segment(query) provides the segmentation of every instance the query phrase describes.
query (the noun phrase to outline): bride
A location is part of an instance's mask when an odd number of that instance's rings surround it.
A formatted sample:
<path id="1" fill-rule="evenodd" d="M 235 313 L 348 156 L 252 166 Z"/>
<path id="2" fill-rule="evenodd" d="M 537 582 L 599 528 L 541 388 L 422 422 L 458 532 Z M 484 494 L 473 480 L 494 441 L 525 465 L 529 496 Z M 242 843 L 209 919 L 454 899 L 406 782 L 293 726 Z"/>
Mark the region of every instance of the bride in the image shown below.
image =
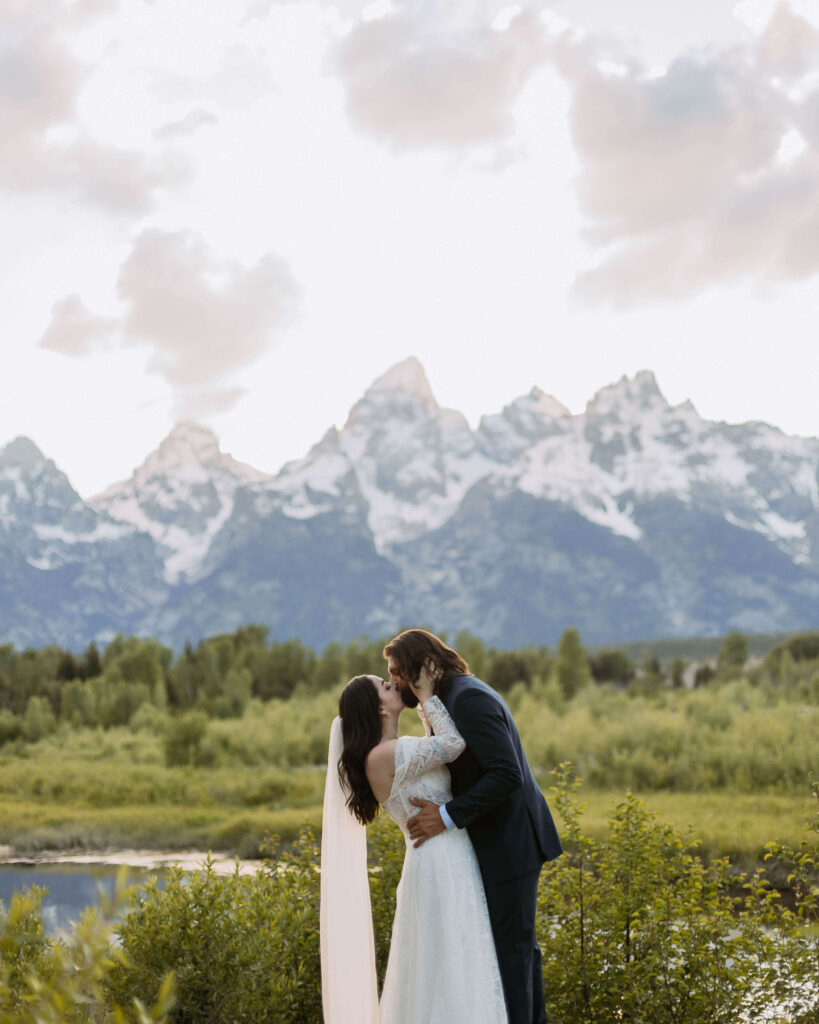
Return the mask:
<path id="1" fill-rule="evenodd" d="M 376 676 L 358 676 L 350 680 L 341 695 L 331 733 L 322 835 L 321 920 L 322 998 L 325 1024 L 507 1024 L 507 1014 L 480 871 L 467 830 L 449 829 L 415 849 L 408 835 L 407 822 L 418 810 L 410 801 L 413 796 L 443 804 L 452 798 L 447 764 L 460 755 L 466 746 L 441 700 L 433 694 L 434 682 L 425 668 L 413 686 L 427 736 L 398 738 L 398 719 L 405 706 L 400 690 Z M 366 825 L 374 820 L 380 804 L 403 832 L 407 847 L 397 898 L 388 963 L 380 1004 L 377 995 L 373 935 L 366 862 Z"/>

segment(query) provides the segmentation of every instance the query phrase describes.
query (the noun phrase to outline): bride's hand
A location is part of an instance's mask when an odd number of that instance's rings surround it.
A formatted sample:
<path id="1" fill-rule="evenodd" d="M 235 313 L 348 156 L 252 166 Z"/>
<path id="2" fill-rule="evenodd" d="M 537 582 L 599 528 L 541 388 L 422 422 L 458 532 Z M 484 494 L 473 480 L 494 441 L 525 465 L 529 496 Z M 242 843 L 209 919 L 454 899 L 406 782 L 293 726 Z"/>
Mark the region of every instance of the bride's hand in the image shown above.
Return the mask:
<path id="1" fill-rule="evenodd" d="M 430 671 L 432 667 L 428 661 L 421 669 L 418 679 L 414 684 L 410 684 L 412 690 L 418 698 L 420 703 L 424 702 L 434 695 L 435 681 Z"/>

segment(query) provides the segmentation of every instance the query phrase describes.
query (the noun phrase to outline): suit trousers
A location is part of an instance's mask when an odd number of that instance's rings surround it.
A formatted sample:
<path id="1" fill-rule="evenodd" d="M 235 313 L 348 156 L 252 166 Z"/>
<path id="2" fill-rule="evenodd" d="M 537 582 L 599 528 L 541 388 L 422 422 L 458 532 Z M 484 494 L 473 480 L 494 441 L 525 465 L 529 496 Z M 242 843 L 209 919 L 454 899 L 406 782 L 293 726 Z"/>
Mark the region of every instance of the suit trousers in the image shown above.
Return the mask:
<path id="1" fill-rule="evenodd" d="M 536 941 L 535 927 L 537 894 L 540 869 L 504 882 L 485 886 L 487 903 L 507 1008 L 509 1024 L 547 1024 L 545 1011 L 541 953 Z"/>

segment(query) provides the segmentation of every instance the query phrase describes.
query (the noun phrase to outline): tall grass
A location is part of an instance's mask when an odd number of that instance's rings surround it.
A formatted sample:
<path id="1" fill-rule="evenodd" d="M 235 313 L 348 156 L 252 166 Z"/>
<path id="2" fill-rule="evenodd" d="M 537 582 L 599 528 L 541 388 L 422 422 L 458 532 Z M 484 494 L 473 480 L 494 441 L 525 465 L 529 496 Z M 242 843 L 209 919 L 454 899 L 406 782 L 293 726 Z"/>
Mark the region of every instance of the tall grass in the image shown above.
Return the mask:
<path id="1" fill-rule="evenodd" d="M 188 764 L 167 764 L 167 738 L 181 718 L 156 706 L 142 705 L 127 726 L 76 728 L 64 722 L 37 742 L 13 741 L 0 747 L 0 842 L 19 848 L 128 846 L 205 847 L 254 855 L 266 829 L 293 838 L 304 821 L 319 825 L 329 725 L 337 709 L 337 689 L 315 693 L 297 686 L 290 699 L 250 700 L 239 718 L 209 718 L 199 713 L 201 727 L 190 744 Z M 711 851 L 757 858 L 770 837 L 792 840 L 798 832 L 812 774 L 819 775 L 819 706 L 800 685 L 776 687 L 746 678 L 717 681 L 693 691 L 637 683 L 627 689 L 590 683 L 568 700 L 554 679 L 514 684 L 506 695 L 518 723 L 529 758 L 544 788 L 553 765 L 571 760 L 592 803 L 590 829 L 612 798 L 630 787 L 669 820 L 694 824 Z M 404 714 L 401 731 L 421 731 L 415 715 Z"/>

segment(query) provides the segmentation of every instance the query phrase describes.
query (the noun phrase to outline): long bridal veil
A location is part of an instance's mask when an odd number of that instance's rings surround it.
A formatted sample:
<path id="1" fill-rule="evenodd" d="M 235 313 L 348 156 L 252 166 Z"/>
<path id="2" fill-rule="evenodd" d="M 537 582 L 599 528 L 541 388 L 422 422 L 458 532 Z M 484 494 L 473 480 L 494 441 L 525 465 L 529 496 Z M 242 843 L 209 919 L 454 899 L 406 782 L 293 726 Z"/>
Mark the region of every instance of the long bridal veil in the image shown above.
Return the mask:
<path id="1" fill-rule="evenodd" d="M 338 764 L 343 746 L 341 718 L 335 717 L 331 727 L 323 810 L 321 854 L 320 944 L 323 1016 L 325 1024 L 378 1024 L 378 1001 L 373 931 L 367 867 L 366 827 L 360 824 L 347 807 L 345 795 L 338 774 Z"/>

